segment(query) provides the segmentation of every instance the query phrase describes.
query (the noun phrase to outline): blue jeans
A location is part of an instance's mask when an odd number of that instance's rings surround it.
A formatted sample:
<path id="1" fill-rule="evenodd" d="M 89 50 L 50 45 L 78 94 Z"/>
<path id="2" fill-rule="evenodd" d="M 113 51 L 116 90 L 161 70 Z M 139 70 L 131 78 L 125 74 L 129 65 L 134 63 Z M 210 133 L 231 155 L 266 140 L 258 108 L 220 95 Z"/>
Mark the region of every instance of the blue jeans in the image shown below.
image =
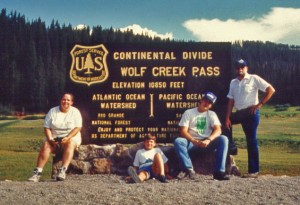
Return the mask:
<path id="1" fill-rule="evenodd" d="M 174 144 L 174 148 L 177 155 L 179 159 L 180 166 L 182 170 L 193 169 L 193 167 L 191 159 L 189 155 L 189 152 L 197 150 L 202 151 L 207 151 L 216 150 L 216 157 L 215 172 L 225 172 L 225 168 L 227 156 L 228 148 L 228 139 L 225 135 L 221 135 L 212 141 L 211 141 L 207 148 L 203 148 L 196 146 L 194 146 L 191 142 L 184 138 L 179 137 L 175 139 Z"/>
<path id="2" fill-rule="evenodd" d="M 245 114 L 244 113 L 243 118 L 237 118 L 235 113 L 231 116 L 231 120 L 232 124 L 241 124 L 241 125 L 246 136 L 247 147 L 248 157 L 248 173 L 255 173 L 260 171 L 259 162 L 259 152 L 257 136 L 257 129 L 260 122 L 260 113 L 258 109 L 255 114 Z"/>

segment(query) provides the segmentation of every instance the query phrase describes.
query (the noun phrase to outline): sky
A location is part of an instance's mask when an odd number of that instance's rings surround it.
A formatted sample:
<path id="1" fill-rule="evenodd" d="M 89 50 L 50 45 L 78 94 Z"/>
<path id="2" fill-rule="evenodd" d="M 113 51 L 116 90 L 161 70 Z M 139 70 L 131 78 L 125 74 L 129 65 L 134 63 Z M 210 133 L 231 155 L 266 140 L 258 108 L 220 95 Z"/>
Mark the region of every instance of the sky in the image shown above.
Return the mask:
<path id="1" fill-rule="evenodd" d="M 123 30 L 132 29 L 134 33 L 142 33 L 163 38 L 169 38 L 174 40 L 220 42 L 231 42 L 240 40 L 263 41 L 293 45 L 300 45 L 300 0 L 188 0 L 0 0 L 0 9 L 5 8 L 8 13 L 15 11 L 25 16 L 28 21 L 35 20 L 39 18 L 49 26 L 53 19 L 61 24 L 70 25 L 74 27 L 85 25 L 91 28 L 94 26 L 102 26 L 102 28 L 111 28 Z"/>

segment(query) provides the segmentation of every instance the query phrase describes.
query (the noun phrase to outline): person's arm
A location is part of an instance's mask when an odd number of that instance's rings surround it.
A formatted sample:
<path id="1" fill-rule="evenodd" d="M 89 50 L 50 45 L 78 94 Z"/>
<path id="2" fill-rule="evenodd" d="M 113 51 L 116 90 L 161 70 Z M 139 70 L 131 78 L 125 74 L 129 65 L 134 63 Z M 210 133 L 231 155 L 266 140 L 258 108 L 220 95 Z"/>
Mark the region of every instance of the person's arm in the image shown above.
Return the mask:
<path id="1" fill-rule="evenodd" d="M 221 135 L 222 132 L 221 127 L 220 125 L 216 125 L 212 127 L 213 130 L 210 136 L 202 141 L 199 142 L 201 142 L 199 146 L 203 147 L 207 147 L 211 141 L 212 141 Z"/>
<path id="2" fill-rule="evenodd" d="M 269 101 L 275 92 L 275 90 L 273 86 L 271 84 L 270 86 L 266 88 L 266 90 L 265 94 L 261 100 L 258 104 L 252 107 L 251 108 L 251 113 L 254 114 L 257 109 L 259 109 L 265 104 Z"/>
<path id="3" fill-rule="evenodd" d="M 230 118 L 234 104 L 234 100 L 232 99 L 230 99 L 228 100 L 227 109 L 225 123 L 226 128 L 230 129 L 232 125 L 230 119 Z"/>
<path id="4" fill-rule="evenodd" d="M 188 131 L 188 127 L 182 126 L 180 128 L 180 133 L 181 137 L 183 137 L 187 139 L 187 140 L 191 142 L 195 145 L 197 145 L 199 140 L 195 139 Z"/>
<path id="5" fill-rule="evenodd" d="M 72 129 L 68 135 L 62 139 L 62 143 L 66 143 L 68 141 L 73 137 L 79 132 L 81 131 L 81 127 L 74 127 L 76 128 Z"/>
<path id="6" fill-rule="evenodd" d="M 44 127 L 44 133 L 47 139 L 47 140 L 50 144 L 50 145 L 54 146 L 53 145 L 57 144 L 57 142 L 55 142 L 53 137 L 52 134 L 51 129 L 49 128 Z"/>
<path id="7" fill-rule="evenodd" d="M 48 141 L 53 141 L 52 133 L 50 128 L 46 128 L 45 126 L 44 131 L 44 133 Z"/>

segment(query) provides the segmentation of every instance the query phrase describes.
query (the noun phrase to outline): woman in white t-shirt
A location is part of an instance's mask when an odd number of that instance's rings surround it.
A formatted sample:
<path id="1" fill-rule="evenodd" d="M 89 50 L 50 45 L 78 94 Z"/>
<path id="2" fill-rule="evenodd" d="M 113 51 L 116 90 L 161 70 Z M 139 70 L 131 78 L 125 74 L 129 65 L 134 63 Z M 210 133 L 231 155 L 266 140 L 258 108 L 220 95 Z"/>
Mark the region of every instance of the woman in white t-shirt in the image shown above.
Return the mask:
<path id="1" fill-rule="evenodd" d="M 28 181 L 37 182 L 39 181 L 44 167 L 52 153 L 55 153 L 56 150 L 62 148 L 63 150 L 62 162 L 62 166 L 59 170 L 57 177 L 57 181 L 63 181 L 66 177 L 66 171 L 73 157 L 74 152 L 77 147 L 81 144 L 81 138 L 82 118 L 79 110 L 72 106 L 74 102 L 74 97 L 71 93 L 66 93 L 61 97 L 60 105 L 53 108 L 48 112 L 45 118 L 44 125 L 45 140 L 42 146 L 38 156 L 37 163 L 36 167 L 33 172 L 33 176 L 28 179 Z"/>

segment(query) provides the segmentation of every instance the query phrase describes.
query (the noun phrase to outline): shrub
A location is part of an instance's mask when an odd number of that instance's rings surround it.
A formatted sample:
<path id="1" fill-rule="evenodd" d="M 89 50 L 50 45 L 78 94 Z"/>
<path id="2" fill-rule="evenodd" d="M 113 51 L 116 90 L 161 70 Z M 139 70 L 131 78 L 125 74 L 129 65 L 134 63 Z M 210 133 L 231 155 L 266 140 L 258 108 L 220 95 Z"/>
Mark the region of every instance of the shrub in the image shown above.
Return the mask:
<path id="1" fill-rule="evenodd" d="M 46 117 L 43 115 L 29 115 L 31 116 L 27 116 L 22 119 L 24 120 L 34 120 L 43 119 Z"/>
<path id="2" fill-rule="evenodd" d="M 283 105 L 275 105 L 275 110 L 276 112 L 281 111 L 287 111 L 288 109 L 291 105 L 289 104 L 285 104 Z"/>

